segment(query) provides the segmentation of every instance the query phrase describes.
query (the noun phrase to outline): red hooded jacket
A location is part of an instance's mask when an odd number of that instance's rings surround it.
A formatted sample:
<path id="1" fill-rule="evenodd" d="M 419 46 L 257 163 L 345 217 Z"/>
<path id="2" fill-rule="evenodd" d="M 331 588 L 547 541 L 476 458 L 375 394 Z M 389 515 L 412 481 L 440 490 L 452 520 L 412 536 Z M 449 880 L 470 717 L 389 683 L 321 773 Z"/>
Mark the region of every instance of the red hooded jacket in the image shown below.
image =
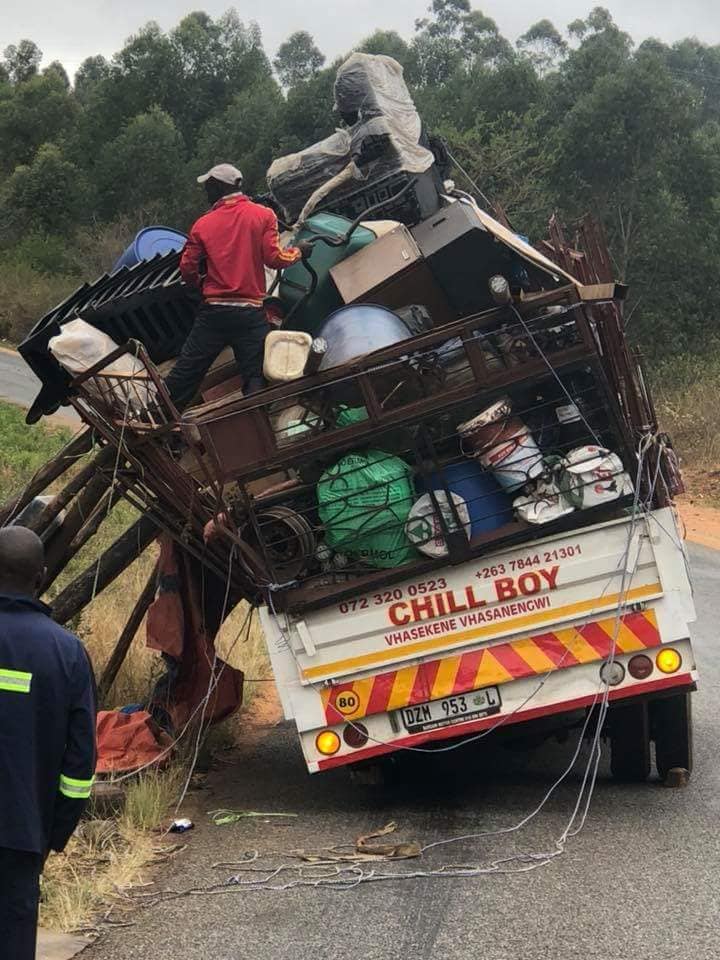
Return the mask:
<path id="1" fill-rule="evenodd" d="M 181 257 L 180 268 L 183 279 L 187 284 L 201 289 L 205 301 L 227 301 L 261 305 L 266 295 L 265 266 L 274 269 L 283 269 L 301 260 L 301 252 L 295 247 L 282 248 L 280 244 L 277 217 L 271 209 L 253 202 L 244 194 L 235 194 L 223 198 L 215 204 L 209 212 L 198 219 L 192 227 Z M 203 259 L 207 275 L 201 280 L 200 271 Z"/>

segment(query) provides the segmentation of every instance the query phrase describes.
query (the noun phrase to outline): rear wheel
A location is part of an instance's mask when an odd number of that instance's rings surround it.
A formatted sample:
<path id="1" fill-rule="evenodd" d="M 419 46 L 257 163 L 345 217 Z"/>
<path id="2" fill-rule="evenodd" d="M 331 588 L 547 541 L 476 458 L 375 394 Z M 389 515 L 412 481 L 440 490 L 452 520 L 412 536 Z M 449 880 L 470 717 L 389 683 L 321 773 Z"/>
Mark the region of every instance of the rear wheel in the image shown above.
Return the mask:
<path id="1" fill-rule="evenodd" d="M 629 782 L 643 782 L 649 777 L 651 766 L 649 715 L 647 703 L 630 703 L 632 704 L 613 706 L 608 719 L 610 724 L 611 770 L 613 777 L 618 780 Z"/>
<path id="2" fill-rule="evenodd" d="M 691 695 L 687 692 L 655 701 L 652 706 L 653 712 L 657 771 L 660 778 L 665 781 L 670 770 L 678 768 L 691 772 L 693 764 L 693 745 Z"/>

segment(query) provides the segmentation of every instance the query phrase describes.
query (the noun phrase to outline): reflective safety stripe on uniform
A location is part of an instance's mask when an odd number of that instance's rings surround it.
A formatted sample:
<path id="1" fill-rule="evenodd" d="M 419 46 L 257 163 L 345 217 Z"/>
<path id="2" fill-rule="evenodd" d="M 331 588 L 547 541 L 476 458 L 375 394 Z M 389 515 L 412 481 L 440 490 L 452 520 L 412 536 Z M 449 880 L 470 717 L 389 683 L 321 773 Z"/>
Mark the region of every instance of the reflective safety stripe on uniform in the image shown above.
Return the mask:
<path id="1" fill-rule="evenodd" d="M 65 796 L 71 799 L 86 799 L 90 797 L 94 780 L 94 776 L 88 780 L 74 779 L 61 774 L 59 790 Z"/>
<path id="2" fill-rule="evenodd" d="M 31 689 L 32 673 L 5 669 L 0 668 L 0 691 L 29 694 Z"/>

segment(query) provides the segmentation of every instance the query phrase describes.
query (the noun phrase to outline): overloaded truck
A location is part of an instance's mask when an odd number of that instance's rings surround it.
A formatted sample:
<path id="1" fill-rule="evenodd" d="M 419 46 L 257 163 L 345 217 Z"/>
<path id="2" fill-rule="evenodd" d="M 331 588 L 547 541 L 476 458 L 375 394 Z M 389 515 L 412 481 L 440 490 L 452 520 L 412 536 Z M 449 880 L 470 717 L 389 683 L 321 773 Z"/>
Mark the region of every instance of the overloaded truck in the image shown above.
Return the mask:
<path id="1" fill-rule="evenodd" d="M 40 321 L 20 350 L 44 383 L 30 420 L 70 402 L 103 442 L 118 450 L 125 495 L 225 584 L 232 600 L 257 604 L 284 714 L 294 721 L 310 773 L 491 735 L 524 741 L 603 725 L 616 777 L 641 780 L 649 776 L 653 741 L 658 775 L 692 768 L 691 694 L 698 678 L 689 632 L 694 613 L 686 559 L 672 504 L 682 484 L 671 442 L 658 426 L 640 357 L 625 343 L 623 313 L 626 288 L 614 281 L 601 230 L 586 218 L 570 245 L 553 219 L 548 239 L 533 245 L 498 212 L 484 209 L 451 180 L 447 152 L 425 131 L 394 60 L 356 53 L 339 70 L 335 93 L 344 125 L 326 140 L 270 166 L 268 197 L 292 236 L 313 241 L 313 257 L 268 280 L 267 389 L 245 397 L 232 363 L 223 355 L 182 417 L 173 407 L 162 381 L 192 322 L 193 303 L 178 274 L 178 252 L 162 252 L 86 285 Z"/>

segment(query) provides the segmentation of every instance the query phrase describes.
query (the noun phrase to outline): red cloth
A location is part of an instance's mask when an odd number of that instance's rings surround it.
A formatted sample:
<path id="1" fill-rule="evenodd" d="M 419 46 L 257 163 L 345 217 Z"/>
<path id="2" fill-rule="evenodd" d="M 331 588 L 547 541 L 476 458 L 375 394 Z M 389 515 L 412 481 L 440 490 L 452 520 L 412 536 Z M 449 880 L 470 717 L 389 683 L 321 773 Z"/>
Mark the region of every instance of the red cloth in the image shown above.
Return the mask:
<path id="1" fill-rule="evenodd" d="M 180 569 L 178 561 L 178 552 L 163 545 L 159 572 L 157 593 L 147 613 L 146 632 L 146 644 L 148 648 L 167 654 L 177 660 L 181 659 L 183 653 L 185 621 L 183 603 L 180 593 Z"/>
<path id="2" fill-rule="evenodd" d="M 158 684 L 154 703 L 167 712 L 175 729 L 179 729 L 194 715 L 199 719 L 203 711 L 196 709 L 208 693 L 213 675 L 214 647 L 214 634 L 206 629 L 201 601 L 204 594 L 207 606 L 214 603 L 222 608 L 224 600 L 224 585 L 214 593 L 208 580 L 204 586 L 195 576 L 188 556 L 167 535 L 160 538 L 161 553 L 159 561 L 160 592 L 147 614 L 147 645 L 171 656 L 175 662 L 175 669 L 169 671 L 167 682 Z M 213 687 L 203 714 L 205 723 L 218 722 L 236 710 L 242 702 L 243 674 L 218 659 L 214 663 Z M 222 609 L 214 611 L 219 625 Z"/>
<path id="3" fill-rule="evenodd" d="M 162 755 L 170 743 L 170 738 L 157 726 L 148 713 L 140 711 L 129 714 L 113 711 L 100 711 L 97 716 L 97 773 L 105 773 L 135 770 L 148 764 L 164 759 Z"/>
<path id="4" fill-rule="evenodd" d="M 204 300 L 232 300 L 261 305 L 266 295 L 265 266 L 274 269 L 283 269 L 299 261 L 302 253 L 296 248 L 283 249 L 280 244 L 277 217 L 271 209 L 255 203 L 243 194 L 222 198 L 209 212 L 198 219 L 192 228 L 181 257 L 180 267 L 183 279 L 189 286 L 201 287 Z M 207 273 L 203 283 L 200 279 L 200 262 L 205 259 Z"/>

